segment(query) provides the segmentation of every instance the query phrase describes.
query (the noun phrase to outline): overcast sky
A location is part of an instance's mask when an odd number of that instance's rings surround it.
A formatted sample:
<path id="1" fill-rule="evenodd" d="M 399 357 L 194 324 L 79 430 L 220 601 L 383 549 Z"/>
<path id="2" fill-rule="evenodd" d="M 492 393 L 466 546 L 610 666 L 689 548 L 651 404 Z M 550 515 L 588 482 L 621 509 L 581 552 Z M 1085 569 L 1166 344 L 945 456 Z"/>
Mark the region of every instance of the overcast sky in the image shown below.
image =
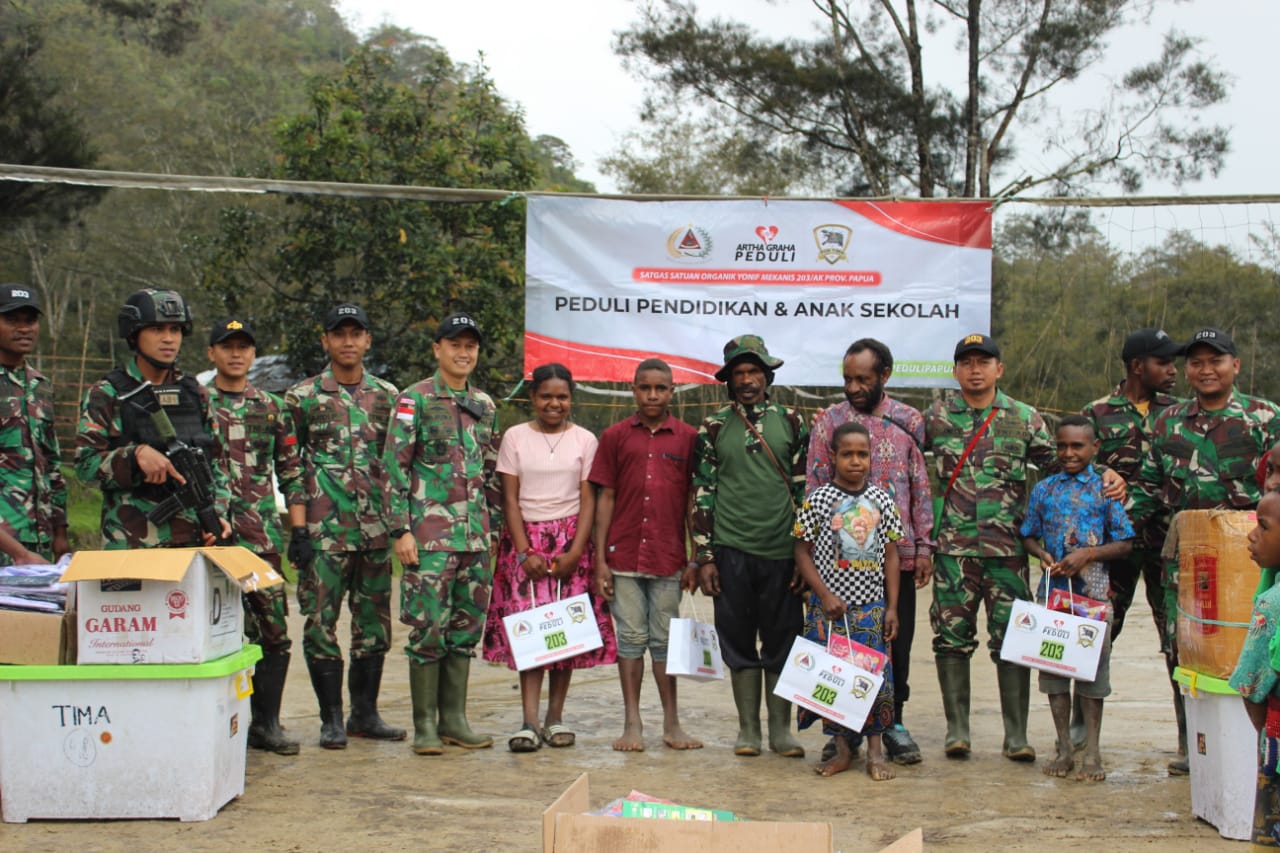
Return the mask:
<path id="1" fill-rule="evenodd" d="M 626 132 L 638 126 L 637 110 L 645 92 L 640 82 L 624 70 L 612 47 L 616 35 L 637 17 L 632 0 L 485 0 L 477 3 L 412 0 L 341 0 L 339 8 L 359 33 L 386 20 L 436 39 L 455 61 L 474 61 L 482 51 L 492 78 L 503 95 L 524 108 L 529 133 L 557 135 L 569 144 L 579 164 L 578 173 L 606 193 L 617 189 L 599 170 L 599 160 L 615 149 Z M 1280 31 L 1280 4 L 1269 0 L 1193 0 L 1185 3 L 1164 3 L 1148 28 L 1118 33 L 1112 39 L 1111 61 L 1102 73 L 1117 76 L 1139 58 L 1155 58 L 1162 34 L 1172 26 L 1205 40 L 1203 49 L 1234 77 L 1230 103 L 1208 118 L 1230 126 L 1232 151 L 1222 175 L 1184 188 L 1183 193 L 1208 194 L 1272 192 L 1277 126 L 1274 87 L 1275 34 Z M 767 33 L 808 36 L 814 18 L 809 0 L 702 0 L 699 9 L 748 21 Z M 926 54 L 926 74 L 964 67 L 945 43 L 932 46 Z M 1074 102 L 1090 106 L 1100 84 L 1098 79 L 1075 86 Z M 1029 168 L 1035 169 L 1036 151 L 1025 143 L 1019 153 Z M 1148 182 L 1144 193 L 1173 192 L 1172 188 Z"/>

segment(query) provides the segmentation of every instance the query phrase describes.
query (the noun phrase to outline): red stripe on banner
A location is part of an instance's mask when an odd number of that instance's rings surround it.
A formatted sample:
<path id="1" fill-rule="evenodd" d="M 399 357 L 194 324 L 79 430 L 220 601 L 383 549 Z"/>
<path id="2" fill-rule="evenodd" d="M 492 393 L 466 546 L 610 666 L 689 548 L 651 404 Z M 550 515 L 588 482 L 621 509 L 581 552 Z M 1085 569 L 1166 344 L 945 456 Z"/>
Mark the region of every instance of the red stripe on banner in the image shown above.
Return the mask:
<path id="1" fill-rule="evenodd" d="M 991 207 L 988 202 L 872 202 L 836 201 L 841 205 L 855 212 L 882 227 L 913 238 L 954 246 L 991 250 L 992 246 Z"/>
<path id="2" fill-rule="evenodd" d="M 646 358 L 659 357 L 671 365 L 674 382 L 711 384 L 717 382 L 714 375 L 721 365 L 673 354 L 631 349 L 606 347 L 552 338 L 526 331 L 524 341 L 526 375 L 535 367 L 550 362 L 560 362 L 569 368 L 577 381 L 633 382 L 636 366 Z"/>

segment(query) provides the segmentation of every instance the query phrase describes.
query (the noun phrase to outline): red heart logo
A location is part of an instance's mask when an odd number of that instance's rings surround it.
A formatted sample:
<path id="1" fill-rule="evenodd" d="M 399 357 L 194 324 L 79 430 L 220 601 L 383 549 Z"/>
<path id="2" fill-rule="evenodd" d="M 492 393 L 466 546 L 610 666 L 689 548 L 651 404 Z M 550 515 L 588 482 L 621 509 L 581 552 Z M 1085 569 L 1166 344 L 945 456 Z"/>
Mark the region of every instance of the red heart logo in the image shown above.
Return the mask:
<path id="1" fill-rule="evenodd" d="M 837 665 L 836 665 L 832 667 L 833 674 L 834 673 L 839 673 L 843 670 Z"/>
<path id="2" fill-rule="evenodd" d="M 1060 628 L 1065 624 L 1064 620 L 1059 619 L 1055 619 L 1053 623 L 1055 627 Z"/>
<path id="3" fill-rule="evenodd" d="M 778 235 L 778 227 L 771 225 L 769 226 L 760 226 L 755 229 L 755 233 L 759 236 L 761 240 L 767 243 L 772 241 Z"/>

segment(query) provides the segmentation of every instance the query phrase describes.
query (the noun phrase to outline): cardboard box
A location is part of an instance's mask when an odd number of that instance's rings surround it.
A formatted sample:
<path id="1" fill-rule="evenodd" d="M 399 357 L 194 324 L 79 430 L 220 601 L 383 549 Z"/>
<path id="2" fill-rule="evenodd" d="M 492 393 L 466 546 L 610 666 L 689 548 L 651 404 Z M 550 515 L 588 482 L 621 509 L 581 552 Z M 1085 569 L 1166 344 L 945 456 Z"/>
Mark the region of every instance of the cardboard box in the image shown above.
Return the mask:
<path id="1" fill-rule="evenodd" d="M 76 663 L 76 615 L 74 611 L 70 613 L 54 613 L 0 609 L 0 664 L 17 665 L 51 666 Z"/>
<path id="2" fill-rule="evenodd" d="M 61 580 L 77 582 L 78 664 L 188 664 L 213 660 L 238 651 L 242 644 L 243 620 L 240 594 L 282 583 L 284 579 L 266 562 L 241 546 L 188 549 L 155 549 L 77 552 Z"/>
<path id="3" fill-rule="evenodd" d="M 1258 737 L 1238 693 L 1224 681 L 1179 667 L 1175 672 L 1175 679 L 1179 684 L 1185 700 L 1191 787 L 1191 813 L 1213 825 L 1224 838 L 1250 840 L 1252 831 L 1257 777 Z"/>
<path id="4" fill-rule="evenodd" d="M 543 853 L 595 853 L 604 849 L 612 853 L 651 853 L 657 851 L 676 853 L 758 853 L 763 850 L 802 853 L 832 853 L 833 831 L 830 822 L 695 821 L 608 817 L 583 814 L 591 809 L 588 775 L 584 773 L 543 813 Z M 922 850 L 922 833 L 917 829 L 881 852 L 910 853 Z"/>
<path id="5" fill-rule="evenodd" d="M 1178 544 L 1178 615 L 1177 626 L 1179 663 L 1186 668 L 1222 679 L 1229 678 L 1238 658 L 1251 617 L 1253 595 L 1261 572 L 1248 553 L 1246 536 L 1256 525 L 1256 513 L 1251 511 L 1217 510 L 1191 510 L 1178 513 L 1174 521 Z"/>
<path id="6" fill-rule="evenodd" d="M 237 653 L 209 663 L 193 665 L 128 666 L 0 666 L 0 807 L 5 822 L 24 822 L 30 819 L 178 818 L 184 821 L 207 820 L 244 790 L 247 729 L 250 722 L 251 670 L 262 654 L 258 646 L 245 646 Z"/>

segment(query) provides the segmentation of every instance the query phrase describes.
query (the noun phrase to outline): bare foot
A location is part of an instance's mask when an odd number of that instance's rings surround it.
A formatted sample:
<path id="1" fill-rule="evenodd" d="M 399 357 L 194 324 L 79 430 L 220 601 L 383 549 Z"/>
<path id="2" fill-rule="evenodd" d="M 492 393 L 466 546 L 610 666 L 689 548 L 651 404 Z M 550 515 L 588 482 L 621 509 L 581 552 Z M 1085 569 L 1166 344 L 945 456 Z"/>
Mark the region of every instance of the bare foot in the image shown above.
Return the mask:
<path id="1" fill-rule="evenodd" d="M 702 741 L 687 735 L 678 724 L 670 727 L 664 727 L 663 742 L 668 748 L 679 750 L 699 749 L 703 747 Z"/>
<path id="2" fill-rule="evenodd" d="M 622 735 L 613 742 L 612 747 L 615 751 L 632 752 L 644 752 L 644 744 L 642 734 L 642 725 L 638 722 L 634 724 L 626 724 Z"/>
<path id="3" fill-rule="evenodd" d="M 850 769 L 852 764 L 852 753 L 849 748 L 848 741 L 843 737 L 837 736 L 831 740 L 835 745 L 834 756 L 815 765 L 814 769 L 817 774 L 824 777 L 830 777 Z"/>
<path id="4" fill-rule="evenodd" d="M 1086 756 L 1083 762 L 1080 770 L 1075 777 L 1077 781 L 1089 781 L 1094 782 L 1106 780 L 1106 773 L 1099 757 L 1094 757 Z"/>
<path id="5" fill-rule="evenodd" d="M 872 781 L 886 781 L 895 778 L 895 772 L 890 764 L 884 760 L 883 756 L 874 756 L 868 755 L 866 766 L 866 770 L 868 775 Z"/>
<path id="6" fill-rule="evenodd" d="M 1074 757 L 1069 744 L 1064 751 L 1060 745 L 1058 755 L 1054 759 L 1043 764 L 1042 769 L 1045 775 L 1064 779 L 1074 767 Z"/>

